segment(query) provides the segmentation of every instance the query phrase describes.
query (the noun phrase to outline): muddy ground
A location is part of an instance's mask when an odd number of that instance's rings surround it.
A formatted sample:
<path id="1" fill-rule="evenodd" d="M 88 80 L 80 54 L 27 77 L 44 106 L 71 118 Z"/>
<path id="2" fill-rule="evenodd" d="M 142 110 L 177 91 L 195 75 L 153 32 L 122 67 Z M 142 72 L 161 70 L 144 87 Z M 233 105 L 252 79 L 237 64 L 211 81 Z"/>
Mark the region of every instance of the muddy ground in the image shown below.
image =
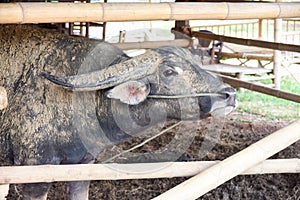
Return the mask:
<path id="1" fill-rule="evenodd" d="M 222 160 L 235 153 L 243 149 L 253 143 L 290 123 L 289 121 L 272 121 L 257 115 L 245 113 L 239 113 L 235 112 L 225 118 L 212 119 L 211 118 L 195 122 L 185 122 L 167 133 L 150 142 L 138 149 L 129 155 L 124 155 L 119 161 L 124 162 L 128 160 L 127 157 L 139 155 L 139 153 L 162 152 L 165 150 L 185 152 L 185 154 L 179 158 L 172 154 L 171 159 L 178 159 L 182 161 L 207 160 Z M 300 173 L 296 174 L 278 174 L 238 176 L 206 194 L 199 199 L 209 200 L 222 199 L 231 199 L 238 200 L 242 199 L 269 200 L 300 200 Z M 171 178 L 169 179 L 129 180 L 121 181 L 93 181 L 90 190 L 90 199 L 129 199 L 150 199 L 168 190 L 187 179 L 188 178 Z M 145 139 L 134 138 L 132 141 L 123 143 L 115 147 L 109 148 L 99 159 L 103 160 L 118 152 L 127 149 Z M 275 155 L 271 158 L 300 158 L 300 140 L 298 142 Z M 66 199 L 64 187 L 64 183 L 55 183 L 52 188 L 47 199 Z M 19 187 L 11 186 L 10 194 L 8 199 L 12 200 L 18 199 Z M 158 156 L 147 157 L 143 159 L 157 159 Z M 166 157 L 160 155 L 160 159 L 166 160 Z M 175 143 L 172 147 L 171 143 Z M 198 184 L 206 184 L 204 182 Z"/>

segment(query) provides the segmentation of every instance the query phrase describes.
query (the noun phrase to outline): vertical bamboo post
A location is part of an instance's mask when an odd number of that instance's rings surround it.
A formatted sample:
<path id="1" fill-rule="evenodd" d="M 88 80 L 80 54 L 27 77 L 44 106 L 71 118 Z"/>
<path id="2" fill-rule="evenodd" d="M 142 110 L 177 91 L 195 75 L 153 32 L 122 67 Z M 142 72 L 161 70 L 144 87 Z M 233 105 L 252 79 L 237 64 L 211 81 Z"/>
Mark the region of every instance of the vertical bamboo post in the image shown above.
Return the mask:
<path id="1" fill-rule="evenodd" d="M 258 39 L 262 39 L 263 35 L 263 19 L 259 19 L 258 24 Z M 260 0 L 258 1 L 263 1 L 261 0 Z"/>
<path id="2" fill-rule="evenodd" d="M 256 36 L 255 25 L 256 27 L 255 23 L 252 23 L 252 38 L 253 40 Z M 258 38 L 258 35 L 257 36 Z"/>
<path id="3" fill-rule="evenodd" d="M 175 33 L 174 31 L 175 39 L 182 39 L 182 35 L 181 31 L 182 32 L 184 27 L 188 27 L 190 26 L 189 21 L 190 20 L 183 20 L 185 21 L 180 20 L 176 20 L 175 23 L 175 28 L 174 26 Z"/>
<path id="4" fill-rule="evenodd" d="M 275 87 L 276 89 L 280 89 L 281 75 L 281 71 L 280 71 L 282 59 L 281 56 L 281 51 L 279 50 L 274 50 L 274 57 L 273 72 L 275 76 L 274 81 Z M 280 43 L 281 42 L 282 32 L 282 19 L 280 18 L 276 18 L 274 21 L 274 42 Z M 283 0 L 276 0 L 276 2 L 280 2 Z"/>
<path id="5" fill-rule="evenodd" d="M 69 35 L 73 35 L 74 23 L 69 23 Z"/>
<path id="6" fill-rule="evenodd" d="M 266 29 L 266 33 L 264 34 L 266 38 L 269 38 L 269 34 L 270 30 L 269 32 L 270 26 L 269 28 L 270 24 L 269 26 L 270 22 L 269 24 L 270 20 L 269 19 L 265 19 L 266 25 L 265 24 Z M 263 20 L 263 22 L 264 22 L 264 21 Z"/>
<path id="7" fill-rule="evenodd" d="M 90 22 L 86 22 L 86 33 L 85 37 L 89 38 L 90 33 L 89 28 L 90 30 Z"/>
<path id="8" fill-rule="evenodd" d="M 246 24 L 246 36 L 248 40 L 249 38 L 249 28 L 250 24 Z"/>
<path id="9" fill-rule="evenodd" d="M 1 185 L 0 183 L 0 200 L 5 200 L 7 195 L 8 195 L 9 189 L 9 184 L 3 184 Z"/>
<path id="10" fill-rule="evenodd" d="M 123 30 L 119 32 L 119 43 L 124 43 L 125 42 L 125 38 L 126 32 L 127 31 Z"/>

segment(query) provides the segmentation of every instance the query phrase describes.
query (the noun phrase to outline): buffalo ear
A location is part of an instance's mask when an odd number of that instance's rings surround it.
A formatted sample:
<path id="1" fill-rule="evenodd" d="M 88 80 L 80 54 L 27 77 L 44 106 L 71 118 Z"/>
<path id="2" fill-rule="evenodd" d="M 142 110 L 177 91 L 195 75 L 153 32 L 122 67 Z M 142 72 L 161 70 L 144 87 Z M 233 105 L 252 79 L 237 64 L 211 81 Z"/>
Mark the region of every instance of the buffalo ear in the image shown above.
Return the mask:
<path id="1" fill-rule="evenodd" d="M 149 85 L 144 83 L 145 82 L 137 81 L 128 81 L 116 86 L 112 89 L 107 92 L 106 95 L 109 98 L 118 99 L 122 102 L 131 105 L 136 105 L 144 101 L 147 97 L 150 91 L 150 89 Z"/>

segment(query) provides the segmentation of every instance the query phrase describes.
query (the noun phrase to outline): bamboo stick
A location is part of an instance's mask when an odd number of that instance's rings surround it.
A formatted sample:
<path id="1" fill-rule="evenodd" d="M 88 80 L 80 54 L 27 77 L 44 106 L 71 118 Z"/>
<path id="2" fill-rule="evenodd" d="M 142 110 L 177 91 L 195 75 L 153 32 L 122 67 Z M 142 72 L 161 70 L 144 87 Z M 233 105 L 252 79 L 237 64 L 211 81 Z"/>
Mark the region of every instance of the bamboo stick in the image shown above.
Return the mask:
<path id="1" fill-rule="evenodd" d="M 224 26 L 228 26 L 229 28 L 237 24 L 237 22 L 235 21 L 225 21 L 223 22 L 217 22 L 215 25 L 214 23 L 208 26 L 211 26 L 209 27 Z M 249 24 L 253 24 L 258 23 L 258 19 L 252 19 L 250 20 L 243 20 L 242 22 L 238 22 L 238 23 Z M 207 26 L 203 25 L 198 25 L 200 26 L 191 26 L 192 30 L 207 29 Z M 229 36 L 230 34 L 232 32 L 229 32 Z"/>
<path id="2" fill-rule="evenodd" d="M 113 180 L 136 179 L 166 178 L 179 177 L 184 177 L 193 176 L 208 168 L 220 163 L 222 161 L 197 161 L 193 162 L 175 162 L 153 163 L 125 164 L 88 164 L 66 165 L 51 165 L 29 166 L 0 167 L 0 183 L 3 184 L 35 183 L 40 182 L 68 181 L 89 180 Z M 300 159 L 275 159 L 264 161 L 256 166 L 240 174 L 242 175 L 259 174 L 282 173 L 300 173 Z"/>
<path id="3" fill-rule="evenodd" d="M 5 200 L 7 195 L 8 195 L 9 191 L 9 184 L 2 184 L 4 185 L 0 184 L 0 198 L 1 200 Z"/>
<path id="4" fill-rule="evenodd" d="M 156 48 L 162 46 L 171 46 L 188 47 L 192 45 L 193 41 L 185 39 L 178 39 L 174 40 L 156 41 L 132 42 L 120 43 L 114 43 L 113 45 L 123 50 L 136 49 L 143 49 Z"/>
<path id="5" fill-rule="evenodd" d="M 7 93 L 5 89 L 5 88 L 0 86 L 0 110 L 1 110 L 7 107 L 8 106 Z"/>
<path id="6" fill-rule="evenodd" d="M 240 87 L 266 94 L 280 98 L 300 103 L 300 95 L 295 94 L 287 92 L 280 90 L 267 87 L 260 85 L 255 84 L 244 81 L 226 76 L 218 74 L 218 75 L 224 82 L 229 84 L 234 87 Z"/>
<path id="7" fill-rule="evenodd" d="M 180 184 L 168 191 L 155 198 L 155 200 L 166 199 L 195 199 L 201 196 L 211 190 L 241 173 L 263 161 L 269 157 L 282 150 L 295 142 L 300 139 L 300 120 L 295 121 L 295 122 L 284 128 L 279 130 L 239 152 L 202 172 L 195 176 Z"/>
<path id="8" fill-rule="evenodd" d="M 245 39 L 233 37 L 219 35 L 207 33 L 199 32 L 192 32 L 192 36 L 200 38 L 215 40 L 237 44 L 248 46 L 254 46 L 259 47 L 272 49 L 284 51 L 299 52 L 300 52 L 300 46 L 298 45 L 286 44 L 282 43 L 272 42 L 257 40 L 249 39 Z"/>
<path id="9" fill-rule="evenodd" d="M 17 3 L 4 3 L 0 4 L 0 24 L 17 23 L 25 24 L 26 23 L 48 23 L 71 22 L 90 22 L 94 21 L 98 22 L 127 21 L 158 20 L 184 20 L 207 19 L 225 20 L 226 19 L 240 19 L 277 18 L 296 17 L 300 16 L 300 2 L 292 3 L 229 3 L 225 2 L 219 3 L 163 3 L 37 3 L 19 2 Z"/>
<path id="10" fill-rule="evenodd" d="M 281 77 L 282 72 L 281 71 L 282 58 L 281 51 L 275 49 L 274 54 L 273 72 L 275 76 L 275 79 L 273 80 L 276 89 L 280 89 Z M 278 43 L 282 42 L 281 41 L 282 35 L 282 19 L 280 19 L 276 18 L 278 19 L 274 19 L 274 41 Z M 276 0 L 276 2 L 280 2 L 282 0 Z"/>
<path id="11" fill-rule="evenodd" d="M 229 58 L 236 58 L 249 59 L 249 60 L 251 59 L 260 60 L 273 61 L 274 56 L 270 54 L 266 54 L 250 53 L 246 53 L 238 52 L 234 53 L 222 52 L 222 57 Z"/>

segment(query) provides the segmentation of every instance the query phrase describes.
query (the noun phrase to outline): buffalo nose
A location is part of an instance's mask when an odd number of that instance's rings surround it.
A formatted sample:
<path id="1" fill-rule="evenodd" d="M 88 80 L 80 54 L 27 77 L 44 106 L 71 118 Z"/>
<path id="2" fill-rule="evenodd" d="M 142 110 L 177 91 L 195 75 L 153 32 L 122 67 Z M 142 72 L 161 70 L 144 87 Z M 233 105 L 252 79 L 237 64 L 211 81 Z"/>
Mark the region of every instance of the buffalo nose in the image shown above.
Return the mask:
<path id="1" fill-rule="evenodd" d="M 235 106 L 236 104 L 236 91 L 235 89 L 231 87 L 227 87 L 227 88 L 222 89 L 219 93 L 223 95 L 226 101 L 228 106 Z"/>

